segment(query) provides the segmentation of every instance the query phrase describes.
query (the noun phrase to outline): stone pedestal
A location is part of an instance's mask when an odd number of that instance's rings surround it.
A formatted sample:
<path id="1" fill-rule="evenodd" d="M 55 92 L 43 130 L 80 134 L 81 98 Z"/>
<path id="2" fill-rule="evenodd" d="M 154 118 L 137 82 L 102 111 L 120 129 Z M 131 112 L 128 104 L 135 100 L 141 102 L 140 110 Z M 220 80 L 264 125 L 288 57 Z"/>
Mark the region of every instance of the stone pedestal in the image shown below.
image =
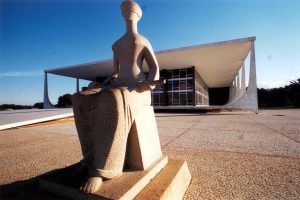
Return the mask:
<path id="1" fill-rule="evenodd" d="M 128 200 L 132 199 L 141 200 L 149 199 L 154 200 L 158 199 L 162 200 L 169 199 L 171 200 L 182 199 L 191 181 L 191 175 L 185 161 L 173 160 L 168 161 L 165 155 L 161 159 L 144 171 L 126 171 L 123 175 L 118 178 L 107 181 L 105 181 L 99 191 L 94 194 L 86 194 L 79 191 L 80 177 L 74 177 L 74 172 L 77 167 L 76 165 L 71 166 L 57 171 L 44 177 L 43 179 L 39 181 L 39 187 L 42 189 L 70 199 L 79 200 L 92 200 L 115 199 L 121 199 Z"/>
<path id="2" fill-rule="evenodd" d="M 57 171 L 44 177 L 39 183 L 39 187 L 45 190 L 62 196 L 70 199 L 81 200 L 93 199 L 97 200 L 104 199 L 122 199 L 126 200 L 135 199 L 182 199 L 191 179 L 191 176 L 186 163 L 187 162 L 172 160 L 168 163 L 168 158 L 162 154 L 156 123 L 154 112 L 152 106 L 144 106 L 136 117 L 129 134 L 127 143 L 125 164 L 123 173 L 120 177 L 104 181 L 99 190 L 92 194 L 86 194 L 79 191 L 80 185 L 85 181 L 88 176 L 88 171 L 84 172 L 75 176 L 75 172 L 79 165 L 77 164 Z"/>

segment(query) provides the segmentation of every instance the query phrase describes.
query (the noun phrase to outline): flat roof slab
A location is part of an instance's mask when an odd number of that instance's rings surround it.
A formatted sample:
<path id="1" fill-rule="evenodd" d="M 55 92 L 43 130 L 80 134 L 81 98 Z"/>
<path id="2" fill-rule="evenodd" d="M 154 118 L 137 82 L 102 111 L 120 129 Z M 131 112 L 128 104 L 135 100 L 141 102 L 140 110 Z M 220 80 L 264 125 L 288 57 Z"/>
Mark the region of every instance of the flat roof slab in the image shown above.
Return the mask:
<path id="1" fill-rule="evenodd" d="M 247 37 L 249 38 L 244 38 L 218 42 L 185 47 L 159 51 L 155 52 L 160 68 L 160 70 L 168 70 L 186 68 L 194 66 L 208 87 L 212 88 L 225 87 L 229 87 L 239 71 L 251 48 L 251 43 L 257 38 L 253 37 Z M 82 79 L 86 80 L 95 81 L 100 77 L 111 75 L 113 71 L 113 59 L 108 60 L 99 61 L 64 67 L 45 70 L 47 73 Z M 148 71 L 149 67 L 145 61 L 143 67 L 144 71 Z"/>

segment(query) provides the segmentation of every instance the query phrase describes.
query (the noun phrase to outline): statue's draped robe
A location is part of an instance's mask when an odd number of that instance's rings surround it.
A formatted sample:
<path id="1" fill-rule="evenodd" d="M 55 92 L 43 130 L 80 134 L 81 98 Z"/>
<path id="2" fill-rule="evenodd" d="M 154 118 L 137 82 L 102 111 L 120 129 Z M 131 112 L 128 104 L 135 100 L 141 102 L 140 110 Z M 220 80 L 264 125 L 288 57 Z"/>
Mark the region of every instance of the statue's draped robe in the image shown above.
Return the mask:
<path id="1" fill-rule="evenodd" d="M 127 140 L 129 132 L 135 118 L 142 106 L 149 105 L 151 104 L 151 95 L 150 91 L 145 91 L 140 93 L 134 90 L 130 91 L 126 89 L 112 89 L 94 93 L 85 93 L 87 94 L 78 93 L 74 94 L 72 98 L 75 121 L 83 155 L 82 163 L 88 166 L 90 175 L 109 179 L 117 176 L 122 173 L 125 157 Z"/>

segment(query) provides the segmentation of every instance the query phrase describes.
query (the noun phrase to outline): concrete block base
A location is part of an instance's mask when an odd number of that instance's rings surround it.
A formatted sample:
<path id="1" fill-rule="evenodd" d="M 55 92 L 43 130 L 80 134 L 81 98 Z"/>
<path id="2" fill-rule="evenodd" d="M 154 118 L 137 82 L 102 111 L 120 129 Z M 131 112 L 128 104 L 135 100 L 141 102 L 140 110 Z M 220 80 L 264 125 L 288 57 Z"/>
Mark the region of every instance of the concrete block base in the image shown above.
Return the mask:
<path id="1" fill-rule="evenodd" d="M 179 200 L 183 199 L 183 197 L 190 183 L 191 179 L 191 175 L 186 162 L 181 160 L 169 160 L 167 165 L 155 178 L 133 199 L 138 200 L 144 200 L 148 199 L 155 200 Z"/>
<path id="2" fill-rule="evenodd" d="M 39 187 L 42 189 L 56 194 L 70 199 L 81 200 L 85 200 L 89 199 L 93 200 L 112 199 L 175 199 L 181 199 L 186 191 L 191 179 L 191 176 L 185 161 L 170 160 L 169 163 L 166 156 L 163 157 L 145 171 L 124 172 L 124 174 L 118 178 L 104 182 L 100 190 L 93 194 L 84 194 L 79 191 L 80 177 L 75 178 L 73 175 L 77 166 L 72 166 L 58 170 L 46 176 L 39 181 Z"/>

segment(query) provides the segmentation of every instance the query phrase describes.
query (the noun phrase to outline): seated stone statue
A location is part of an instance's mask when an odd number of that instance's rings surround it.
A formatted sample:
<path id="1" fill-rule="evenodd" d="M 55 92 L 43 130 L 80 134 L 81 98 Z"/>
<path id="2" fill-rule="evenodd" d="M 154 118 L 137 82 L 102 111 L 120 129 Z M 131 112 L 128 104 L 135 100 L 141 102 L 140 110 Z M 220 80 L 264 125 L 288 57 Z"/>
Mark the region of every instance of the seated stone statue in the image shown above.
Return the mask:
<path id="1" fill-rule="evenodd" d="M 126 33 L 112 45 L 113 55 L 114 71 L 112 75 L 106 79 L 95 93 L 95 89 L 90 89 L 74 94 L 72 98 L 75 121 L 82 151 L 83 157 L 81 168 L 87 167 L 89 171 L 89 177 L 83 184 L 80 189 L 86 193 L 92 193 L 98 190 L 101 186 L 103 180 L 111 179 L 120 176 L 122 173 L 125 158 L 127 138 L 131 127 L 137 114 L 142 107 L 151 104 L 151 89 L 154 89 L 153 82 L 159 79 L 159 69 L 158 64 L 151 46 L 148 40 L 138 33 L 137 24 L 142 15 L 142 11 L 137 3 L 128 0 L 122 2 L 121 7 L 122 14 L 126 23 Z M 149 67 L 149 73 L 147 77 L 143 73 L 142 66 L 144 59 Z"/>

